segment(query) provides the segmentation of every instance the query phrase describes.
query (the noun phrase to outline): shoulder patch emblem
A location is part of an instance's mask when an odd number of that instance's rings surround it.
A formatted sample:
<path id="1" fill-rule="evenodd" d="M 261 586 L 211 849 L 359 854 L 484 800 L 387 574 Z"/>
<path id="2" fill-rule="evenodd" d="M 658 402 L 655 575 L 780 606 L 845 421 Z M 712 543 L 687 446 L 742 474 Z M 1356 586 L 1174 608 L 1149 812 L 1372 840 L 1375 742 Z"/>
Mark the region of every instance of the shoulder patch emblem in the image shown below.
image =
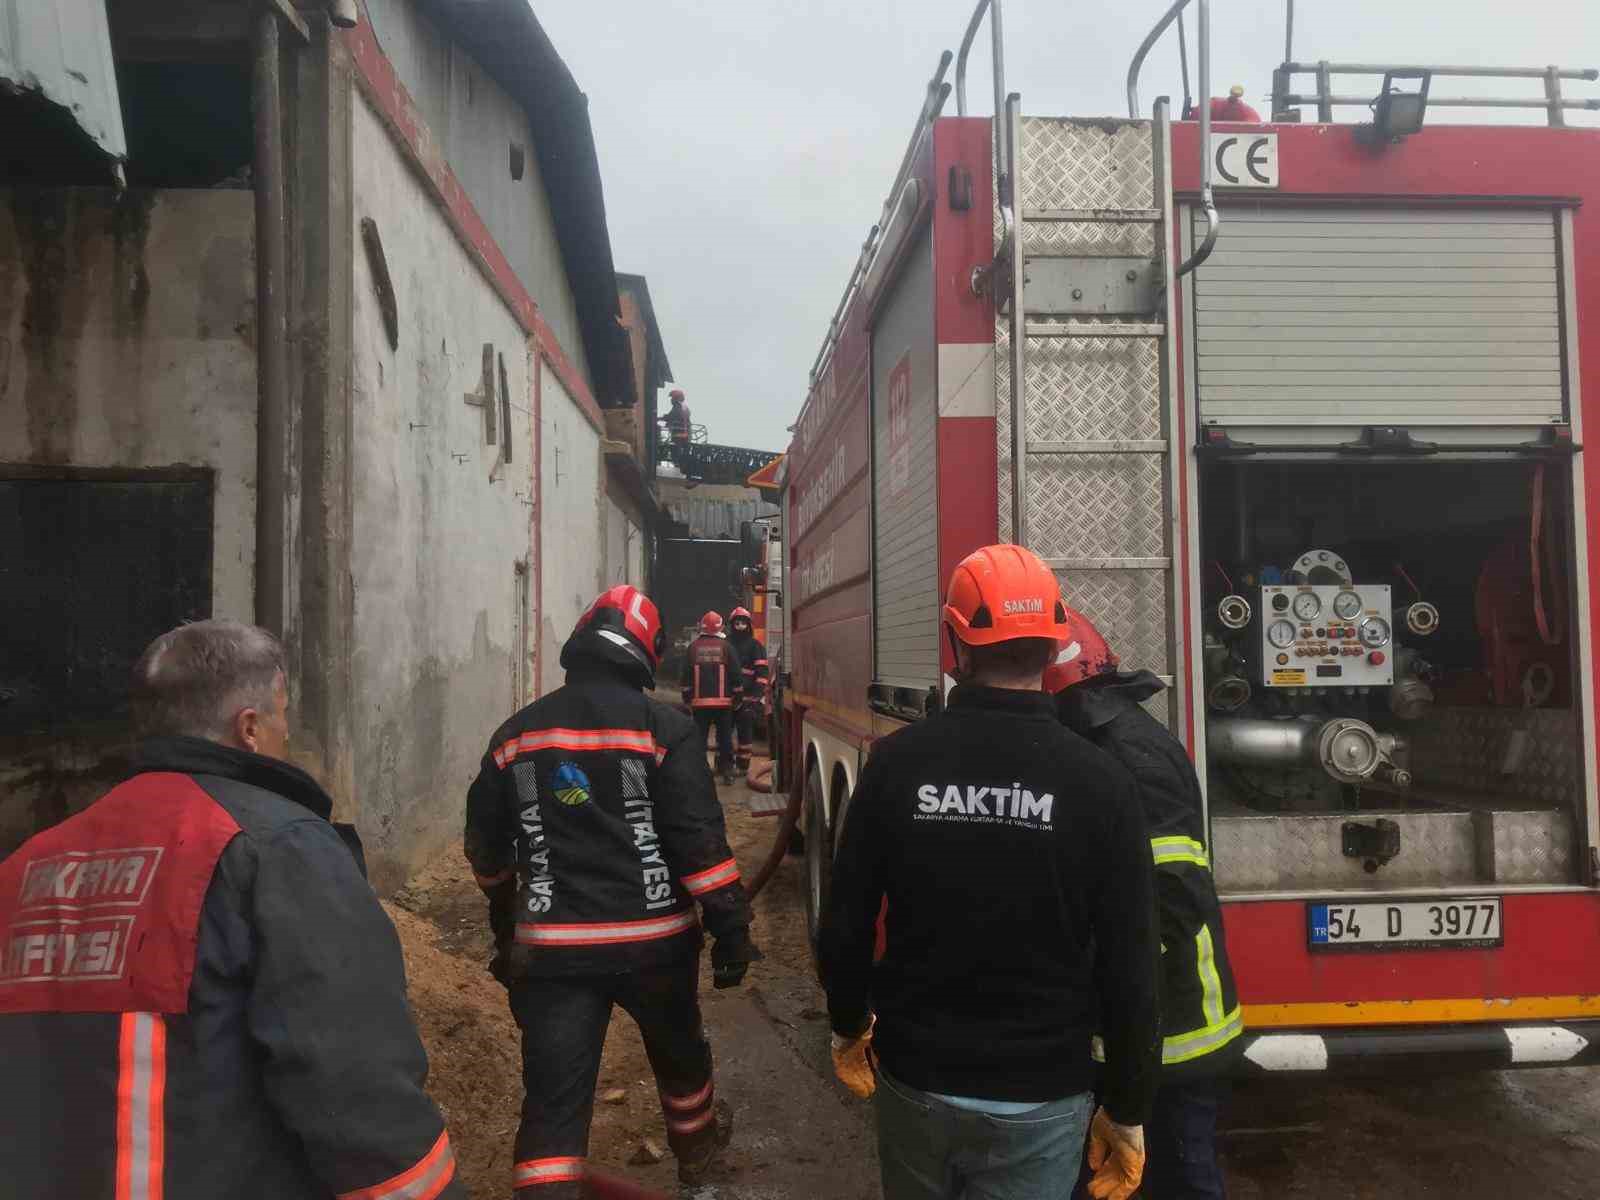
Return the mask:
<path id="1" fill-rule="evenodd" d="M 587 776 L 574 762 L 566 761 L 559 764 L 552 775 L 552 792 L 561 804 L 569 806 L 578 806 L 590 801 L 590 782 Z"/>

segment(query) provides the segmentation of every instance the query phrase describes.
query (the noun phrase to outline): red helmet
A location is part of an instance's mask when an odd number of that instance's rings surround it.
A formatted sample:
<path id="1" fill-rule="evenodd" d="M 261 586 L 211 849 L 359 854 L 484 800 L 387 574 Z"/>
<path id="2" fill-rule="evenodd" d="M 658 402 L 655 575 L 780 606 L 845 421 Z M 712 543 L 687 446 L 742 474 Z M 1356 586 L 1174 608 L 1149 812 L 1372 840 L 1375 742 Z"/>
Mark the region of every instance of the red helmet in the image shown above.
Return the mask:
<path id="1" fill-rule="evenodd" d="M 1068 608 L 1068 621 L 1071 632 L 1056 658 L 1044 673 L 1044 690 L 1052 695 L 1069 687 L 1118 668 L 1119 660 L 1095 626 L 1078 611 Z"/>
<path id="2" fill-rule="evenodd" d="M 1067 614 L 1054 573 L 1038 556 L 1021 546 L 1001 543 L 977 550 L 958 563 L 950 579 L 943 615 L 952 635 L 968 645 L 985 645 L 1025 638 L 1065 639 L 1069 633 Z"/>
<path id="3" fill-rule="evenodd" d="M 665 637 L 657 608 L 647 595 L 631 585 L 617 585 L 602 593 L 576 623 L 573 634 L 589 631 L 624 649 L 630 644 L 643 654 L 652 673 L 658 668 L 665 649 Z"/>
<path id="4" fill-rule="evenodd" d="M 722 632 L 724 623 L 722 616 L 714 611 L 709 611 L 702 616 L 699 623 L 699 632 L 703 635 L 714 635 Z"/>

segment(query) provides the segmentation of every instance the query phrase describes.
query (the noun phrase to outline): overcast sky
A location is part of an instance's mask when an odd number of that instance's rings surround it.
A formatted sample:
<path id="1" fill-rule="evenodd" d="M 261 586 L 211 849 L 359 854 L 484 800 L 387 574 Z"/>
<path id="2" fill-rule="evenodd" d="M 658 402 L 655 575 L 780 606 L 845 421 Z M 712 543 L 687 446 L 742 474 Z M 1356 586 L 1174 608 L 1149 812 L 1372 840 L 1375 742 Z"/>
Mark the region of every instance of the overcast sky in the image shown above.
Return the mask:
<path id="1" fill-rule="evenodd" d="M 869 226 L 876 220 L 939 53 L 959 46 L 971 0 L 535 0 L 534 9 L 590 99 L 617 270 L 647 275 L 675 378 L 714 443 L 785 449 L 816 351 Z M 1294 46 L 1296 59 L 1520 66 L 1600 67 L 1600 2 L 1581 0 L 1298 0 Z M 1168 0 L 1004 0 L 1007 87 L 1021 93 L 1025 114 L 1121 114 L 1127 61 Z M 1213 92 L 1241 83 L 1249 100 L 1265 113 L 1273 66 L 1283 58 L 1283 0 L 1213 0 Z M 1143 100 L 1182 93 L 1171 33 L 1146 66 Z M 1539 94 L 1540 82 L 1442 80 L 1434 94 Z M 968 82 L 974 113 L 990 113 L 986 28 Z M 1542 113 L 1497 111 L 1488 119 L 1542 121 Z M 1486 114 L 1437 111 L 1428 120 L 1473 120 Z M 1600 84 L 1570 83 L 1572 96 L 1600 96 Z M 1597 124 L 1600 113 L 1581 113 L 1572 123 Z"/>

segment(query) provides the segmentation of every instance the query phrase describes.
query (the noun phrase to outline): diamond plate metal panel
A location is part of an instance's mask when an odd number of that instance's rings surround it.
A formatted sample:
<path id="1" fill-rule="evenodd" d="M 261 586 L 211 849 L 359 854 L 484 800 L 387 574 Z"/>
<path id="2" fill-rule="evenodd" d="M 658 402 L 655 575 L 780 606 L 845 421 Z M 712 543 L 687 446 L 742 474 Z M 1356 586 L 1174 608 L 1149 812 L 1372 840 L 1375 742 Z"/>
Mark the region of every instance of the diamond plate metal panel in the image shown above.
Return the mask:
<path id="1" fill-rule="evenodd" d="M 1031 549 L 1045 557 L 1144 558 L 1165 555 L 1166 523 L 1162 504 L 1163 460 L 1155 455 L 1110 454 L 1033 455 L 1029 463 L 1028 527 Z"/>
<path id="2" fill-rule="evenodd" d="M 1005 317 L 997 317 L 996 326 L 995 374 L 996 382 L 996 421 L 998 488 L 999 536 L 1002 541 L 1011 541 L 1013 536 L 1011 513 L 1012 479 L 1011 412 L 1011 374 L 1009 322 Z"/>
<path id="3" fill-rule="evenodd" d="M 1128 669 L 1148 669 L 1158 674 L 1170 674 L 1167 627 L 1167 596 L 1165 572 L 1135 569 L 1101 569 L 1058 573 L 1063 595 L 1071 606 L 1091 616 Z"/>
<path id="4" fill-rule="evenodd" d="M 1498 884 L 1530 884 L 1570 882 L 1573 877 L 1573 821 L 1567 814 L 1558 810 L 1525 812 L 1481 811 L 1474 813 L 1478 843 L 1478 867 L 1481 878 Z"/>
<path id="5" fill-rule="evenodd" d="M 1213 810 L 1211 836 L 1213 868 L 1219 891 L 1228 894 L 1274 891 L 1330 889 L 1379 891 L 1399 887 L 1447 886 L 1480 882 L 1472 813 L 1363 812 L 1359 814 L 1265 814 L 1244 816 Z M 1401 854 L 1369 874 L 1361 860 L 1342 855 L 1342 825 L 1349 820 L 1371 821 L 1379 814 L 1401 826 Z"/>
<path id="6" fill-rule="evenodd" d="M 1489 708 L 1447 708 L 1437 709 L 1407 729 L 1411 767 L 1417 788 L 1452 793 L 1468 804 L 1474 799 L 1515 803 L 1515 807 L 1560 808 L 1575 816 L 1583 801 L 1578 719 L 1574 711 L 1559 709 L 1516 710 Z"/>
<path id="7" fill-rule="evenodd" d="M 1089 121 L 1024 117 L 1021 123 L 1020 158 L 1023 208 L 1137 208 L 1150 206 L 1154 190 L 1151 128 L 1149 122 Z M 1151 225 L 1039 221 L 1027 225 L 1023 255 L 1153 256 L 1157 249 L 1156 232 Z"/>
<path id="8" fill-rule="evenodd" d="M 1027 413 L 1030 438 L 1042 440 L 1154 439 L 1162 436 L 1160 405 L 1160 343 L 1153 339 L 1111 338 L 1031 339 L 1028 348 Z"/>

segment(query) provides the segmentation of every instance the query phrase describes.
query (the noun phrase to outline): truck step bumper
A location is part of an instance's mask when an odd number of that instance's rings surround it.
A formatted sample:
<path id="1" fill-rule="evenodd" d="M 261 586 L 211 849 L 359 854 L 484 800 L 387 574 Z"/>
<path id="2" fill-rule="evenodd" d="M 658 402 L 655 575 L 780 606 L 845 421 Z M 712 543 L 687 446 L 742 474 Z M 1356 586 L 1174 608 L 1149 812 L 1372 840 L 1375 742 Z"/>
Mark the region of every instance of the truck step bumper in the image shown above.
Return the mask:
<path id="1" fill-rule="evenodd" d="M 1270 1075 L 1303 1073 L 1376 1074 L 1585 1065 L 1600 1062 L 1600 1020 L 1575 1020 L 1563 1022 L 1496 1024 L 1462 1024 L 1352 1029 L 1245 1032 L 1238 1070 L 1243 1075 Z"/>

